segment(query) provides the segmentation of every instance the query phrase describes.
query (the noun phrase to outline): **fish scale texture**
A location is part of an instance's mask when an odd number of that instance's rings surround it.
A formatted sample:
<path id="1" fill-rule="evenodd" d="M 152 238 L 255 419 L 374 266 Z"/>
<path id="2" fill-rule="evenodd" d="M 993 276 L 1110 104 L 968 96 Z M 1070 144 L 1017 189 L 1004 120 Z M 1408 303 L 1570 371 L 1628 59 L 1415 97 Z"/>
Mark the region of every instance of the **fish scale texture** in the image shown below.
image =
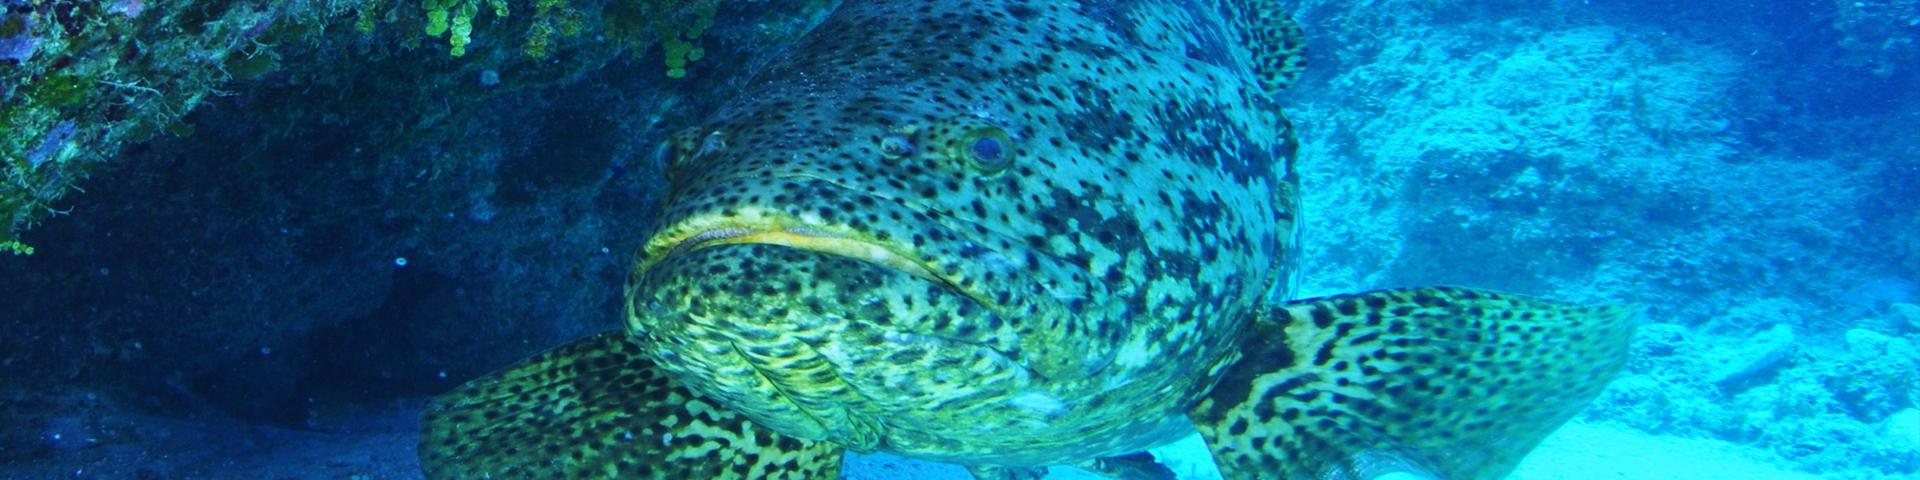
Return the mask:
<path id="1" fill-rule="evenodd" d="M 1228 479 L 1364 479 L 1392 471 L 1408 471 L 1451 479 L 1495 479 L 1503 477 L 1545 436 L 1585 406 L 1625 364 L 1627 348 L 1637 315 L 1628 308 L 1579 306 L 1512 295 L 1453 288 L 1426 288 L 1380 291 L 1291 302 L 1259 325 L 1241 363 L 1194 412 L 1194 420 Z"/>
<path id="2" fill-rule="evenodd" d="M 590 337 L 549 351 L 436 398 L 423 414 L 420 461 L 429 479 L 518 478 L 766 479 L 809 480 L 837 478 L 842 456 L 839 446 L 787 437 L 760 427 L 677 386 L 640 353 L 640 347 L 623 332 L 609 332 Z"/>

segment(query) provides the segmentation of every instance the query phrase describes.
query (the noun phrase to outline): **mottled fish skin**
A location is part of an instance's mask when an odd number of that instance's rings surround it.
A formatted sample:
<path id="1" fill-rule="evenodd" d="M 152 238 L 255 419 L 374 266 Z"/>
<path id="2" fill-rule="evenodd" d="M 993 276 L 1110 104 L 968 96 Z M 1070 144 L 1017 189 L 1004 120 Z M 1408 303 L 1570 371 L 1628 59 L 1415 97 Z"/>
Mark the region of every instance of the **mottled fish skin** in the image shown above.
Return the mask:
<path id="1" fill-rule="evenodd" d="M 785 434 L 837 442 L 858 451 L 887 450 L 914 457 L 974 464 L 1046 465 L 1140 450 L 1186 433 L 1184 411 L 1215 383 L 1248 314 L 1273 290 L 1284 290 L 1296 207 L 1291 126 L 1266 97 L 1220 9 L 1203 1 L 848 1 L 707 121 L 687 129 L 662 148 L 673 188 L 661 223 L 636 265 L 627 319 L 637 337 L 682 384 Z"/>

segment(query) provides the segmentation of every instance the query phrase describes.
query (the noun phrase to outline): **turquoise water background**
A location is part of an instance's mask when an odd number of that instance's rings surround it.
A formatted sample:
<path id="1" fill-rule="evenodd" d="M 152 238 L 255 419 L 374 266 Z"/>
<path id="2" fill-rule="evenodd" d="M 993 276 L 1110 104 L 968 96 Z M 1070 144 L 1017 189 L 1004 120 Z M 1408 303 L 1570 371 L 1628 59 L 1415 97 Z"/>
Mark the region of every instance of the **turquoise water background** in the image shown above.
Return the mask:
<path id="1" fill-rule="evenodd" d="M 1721 440 L 1758 447 L 1797 469 L 1835 478 L 1914 475 L 1920 467 L 1920 372 L 1915 341 L 1920 338 L 1920 220 L 1920 165 L 1914 41 L 1920 21 L 1914 2 L 1661 2 L 1451 3 L 1409 2 L 1309 2 L 1301 17 L 1320 32 L 1313 45 L 1324 60 L 1291 108 L 1305 135 L 1306 294 L 1432 282 L 1479 285 L 1593 301 L 1622 300 L 1650 307 L 1627 370 L 1581 419 L 1660 435 Z"/>

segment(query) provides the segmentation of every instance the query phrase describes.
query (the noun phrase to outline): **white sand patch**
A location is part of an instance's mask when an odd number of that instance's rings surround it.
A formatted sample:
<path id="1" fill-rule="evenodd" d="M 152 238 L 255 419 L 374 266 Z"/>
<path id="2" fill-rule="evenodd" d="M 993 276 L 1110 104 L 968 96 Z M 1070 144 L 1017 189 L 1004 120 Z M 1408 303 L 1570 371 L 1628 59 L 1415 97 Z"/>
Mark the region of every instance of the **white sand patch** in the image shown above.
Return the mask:
<path id="1" fill-rule="evenodd" d="M 1608 426 L 1576 423 L 1567 425 L 1549 437 L 1521 463 L 1508 480 L 1653 480 L 1718 478 L 1752 480 L 1818 480 L 1819 476 L 1787 470 L 1761 450 L 1720 441 L 1650 435 Z M 968 478 L 961 469 L 883 455 L 866 457 L 851 455 L 842 478 L 881 480 L 916 478 L 961 480 Z M 1183 480 L 1211 480 L 1220 478 L 1202 441 L 1195 435 L 1153 450 L 1154 454 Z M 1103 478 L 1081 470 L 1067 467 L 1053 467 L 1045 480 L 1093 480 Z"/>
<path id="2" fill-rule="evenodd" d="M 1564 427 L 1549 437 L 1525 459 L 1510 480 L 1583 479 L 1636 480 L 1715 478 L 1763 480 L 1814 480 L 1822 477 L 1786 469 L 1764 451 L 1721 441 L 1650 435 L 1607 426 L 1575 423 Z"/>

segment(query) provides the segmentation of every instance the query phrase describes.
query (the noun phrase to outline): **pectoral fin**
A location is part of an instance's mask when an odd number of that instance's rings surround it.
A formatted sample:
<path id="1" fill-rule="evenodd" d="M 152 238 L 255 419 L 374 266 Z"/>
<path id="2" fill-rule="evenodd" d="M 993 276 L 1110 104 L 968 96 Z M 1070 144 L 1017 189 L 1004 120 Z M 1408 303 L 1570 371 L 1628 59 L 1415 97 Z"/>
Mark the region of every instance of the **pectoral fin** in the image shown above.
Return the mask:
<path id="1" fill-rule="evenodd" d="M 1623 366 L 1637 312 L 1621 307 L 1585 307 L 1511 295 L 1452 288 L 1386 290 L 1288 303 L 1257 322 L 1256 334 L 1245 341 L 1241 358 L 1191 414 L 1227 479 L 1367 479 L 1394 472 L 1441 479 L 1495 479 L 1503 476 L 1546 435 L 1586 406 Z"/>
<path id="2" fill-rule="evenodd" d="M 1227 9 L 1229 23 L 1239 31 L 1242 44 L 1252 55 L 1254 72 L 1266 93 L 1275 94 L 1292 86 L 1304 72 L 1306 63 L 1306 39 L 1302 27 L 1289 16 L 1283 1 L 1277 0 L 1227 0 L 1221 3 Z"/>
<path id="3" fill-rule="evenodd" d="M 745 418 L 672 383 L 623 332 L 610 332 L 579 340 L 471 382 L 432 400 L 423 415 L 419 457 L 428 479 L 534 478 L 707 479 L 831 479 L 837 477 L 842 450 L 832 444 L 788 437 L 754 425 Z"/>

